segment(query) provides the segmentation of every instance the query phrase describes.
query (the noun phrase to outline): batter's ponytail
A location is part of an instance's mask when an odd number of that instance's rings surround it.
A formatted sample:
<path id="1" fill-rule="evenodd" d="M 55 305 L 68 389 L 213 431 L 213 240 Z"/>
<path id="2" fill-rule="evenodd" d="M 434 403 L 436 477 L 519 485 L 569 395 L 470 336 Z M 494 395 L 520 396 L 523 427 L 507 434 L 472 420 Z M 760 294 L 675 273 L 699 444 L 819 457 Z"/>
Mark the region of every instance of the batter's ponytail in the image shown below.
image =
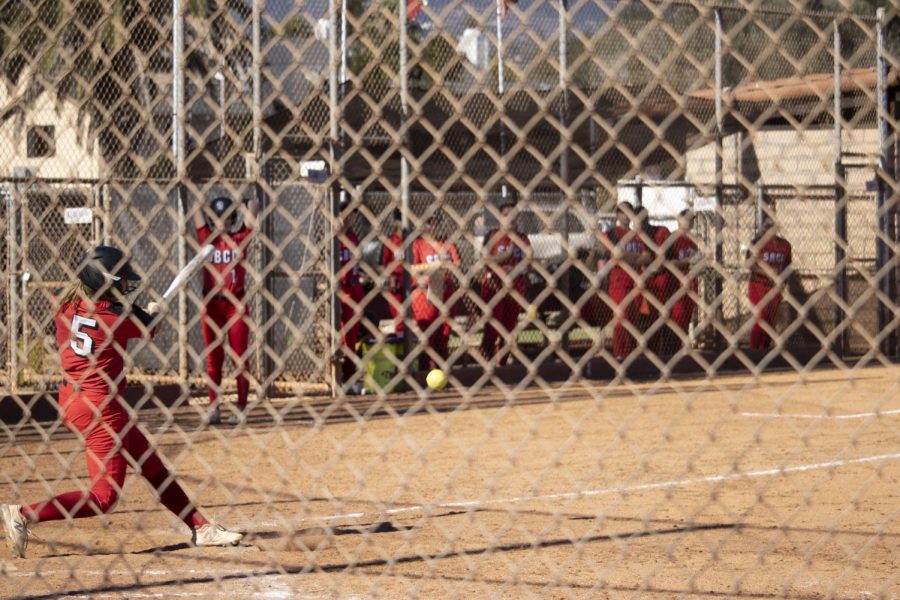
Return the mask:
<path id="1" fill-rule="evenodd" d="M 97 291 L 92 289 L 79 279 L 75 279 L 70 283 L 67 286 L 59 296 L 58 305 L 60 311 L 69 305 L 84 301 L 98 302 L 101 301 L 115 301 L 114 293 L 110 285 L 98 296 Z"/>

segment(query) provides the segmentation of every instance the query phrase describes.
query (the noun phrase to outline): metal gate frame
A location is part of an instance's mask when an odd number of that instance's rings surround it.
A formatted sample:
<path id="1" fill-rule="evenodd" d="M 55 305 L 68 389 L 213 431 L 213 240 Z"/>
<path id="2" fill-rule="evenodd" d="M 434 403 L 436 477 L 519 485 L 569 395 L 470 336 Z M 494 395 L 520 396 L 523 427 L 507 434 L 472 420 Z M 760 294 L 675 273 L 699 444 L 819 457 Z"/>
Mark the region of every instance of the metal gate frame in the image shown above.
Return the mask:
<path id="1" fill-rule="evenodd" d="M 57 380 L 59 376 L 55 369 L 47 369 L 56 362 L 31 359 L 32 351 L 40 344 L 52 346 L 55 342 L 46 340 L 49 334 L 39 325 L 44 322 L 29 315 L 35 299 L 43 297 L 46 301 L 53 291 L 67 284 L 73 264 L 65 264 L 66 257 L 61 250 L 70 234 L 70 227 L 84 227 L 84 231 L 74 240 L 84 247 L 97 244 L 105 238 L 107 223 L 102 192 L 97 180 L 37 178 L 29 176 L 0 179 L 0 183 L 6 202 L 7 283 L 8 321 L 7 360 L 10 390 L 15 391 L 25 382 L 44 383 Z M 34 214 L 32 208 L 40 193 L 55 199 L 49 206 L 54 210 L 63 210 L 60 219 L 63 227 L 55 228 Z M 55 263 L 43 262 L 35 257 L 36 246 L 43 242 L 59 251 Z M 63 268 L 67 277 L 43 277 L 48 268 L 55 267 Z M 66 208 L 89 208 L 88 214 L 65 213 Z M 63 200 L 83 198 L 83 207 Z M 81 221 L 86 215 L 88 223 Z"/>

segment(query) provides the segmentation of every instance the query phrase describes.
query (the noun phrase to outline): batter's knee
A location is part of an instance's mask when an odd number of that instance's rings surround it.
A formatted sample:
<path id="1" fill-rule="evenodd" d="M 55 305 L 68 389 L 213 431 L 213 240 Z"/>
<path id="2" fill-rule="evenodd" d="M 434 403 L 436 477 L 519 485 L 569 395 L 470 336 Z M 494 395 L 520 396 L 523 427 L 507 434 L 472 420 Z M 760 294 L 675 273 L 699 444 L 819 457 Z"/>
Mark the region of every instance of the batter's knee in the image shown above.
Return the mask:
<path id="1" fill-rule="evenodd" d="M 101 482 L 92 487 L 89 495 L 98 513 L 105 514 L 111 511 L 115 506 L 119 498 L 118 492 L 113 486 L 106 482 Z"/>

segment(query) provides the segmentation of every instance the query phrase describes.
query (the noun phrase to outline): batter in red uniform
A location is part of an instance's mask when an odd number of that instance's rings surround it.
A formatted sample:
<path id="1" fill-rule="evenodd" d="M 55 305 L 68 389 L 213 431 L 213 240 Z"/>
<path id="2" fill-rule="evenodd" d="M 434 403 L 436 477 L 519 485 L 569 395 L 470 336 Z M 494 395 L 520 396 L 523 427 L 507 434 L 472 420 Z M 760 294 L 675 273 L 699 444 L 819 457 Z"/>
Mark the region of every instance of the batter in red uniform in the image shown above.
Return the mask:
<path id="1" fill-rule="evenodd" d="M 255 198 L 247 201 L 241 226 L 235 230 L 239 207 L 226 197 L 213 199 L 210 206 L 213 216 L 210 225 L 199 210 L 194 213 L 193 218 L 200 246 L 210 244 L 215 248 L 208 258 L 203 273 L 203 298 L 205 303 L 201 317 L 202 332 L 207 352 L 208 391 L 210 403 L 209 424 L 221 424 L 221 414 L 217 396 L 221 393 L 226 337 L 231 351 L 231 360 L 234 365 L 237 390 L 237 412 L 227 420 L 232 426 L 244 421 L 250 383 L 245 375 L 249 332 L 249 316 L 245 299 L 246 289 L 246 271 L 243 264 L 258 211 L 258 203 Z"/>
<path id="2" fill-rule="evenodd" d="M 634 350 L 635 340 L 627 325 L 634 327 L 637 323 L 641 301 L 640 293 L 635 291 L 636 284 L 633 275 L 649 262 L 647 247 L 639 233 L 630 229 L 631 220 L 635 213 L 631 203 L 623 202 L 617 206 L 617 225 L 600 237 L 608 263 L 604 268 L 609 269 L 608 286 L 608 294 L 613 305 L 613 355 L 618 360 L 623 360 Z"/>
<path id="3" fill-rule="evenodd" d="M 403 319 L 401 315 L 403 307 L 404 294 L 403 285 L 403 264 L 404 260 L 402 222 L 402 217 L 399 210 L 394 210 L 392 216 L 392 232 L 383 247 L 381 265 L 387 268 L 385 272 L 389 272 L 386 284 L 386 290 L 389 294 L 388 305 L 391 314 L 395 322 L 395 332 L 399 334 L 403 332 Z"/>
<path id="4" fill-rule="evenodd" d="M 410 299 L 413 318 L 421 331 L 428 336 L 430 349 L 440 358 L 446 359 L 448 355 L 448 343 L 451 330 L 450 321 L 455 315 L 455 308 L 449 301 L 456 290 L 456 282 L 451 271 L 451 265 L 460 265 L 460 258 L 456 246 L 437 233 L 442 224 L 442 217 L 436 213 L 426 222 L 422 236 L 414 241 L 412 246 L 413 262 L 410 269 L 414 277 Z M 434 357 L 426 354 L 420 360 L 420 369 L 440 367 Z"/>
<path id="5" fill-rule="evenodd" d="M 361 327 L 363 310 L 362 302 L 365 294 L 359 275 L 359 260 L 358 256 L 359 240 L 353 229 L 357 216 L 356 208 L 351 209 L 349 201 L 341 204 L 342 230 L 339 237 L 340 251 L 340 282 L 341 330 L 344 356 L 342 366 L 342 382 L 346 387 L 346 393 L 357 394 L 361 392 L 363 385 L 358 381 L 350 383 L 356 371 L 356 364 L 353 358 L 356 354 L 356 348 Z"/>
<path id="6" fill-rule="evenodd" d="M 762 223 L 761 232 L 752 242 L 750 251 L 754 258 L 751 270 L 748 292 L 750 302 L 759 312 L 754 318 L 754 324 L 750 337 L 750 349 L 761 350 L 769 348 L 771 344 L 771 338 L 763 323 L 775 330 L 777 313 L 782 299 L 781 291 L 785 285 L 792 259 L 792 246 L 787 240 L 777 235 L 777 228 L 773 218 L 767 214 Z"/>
<path id="7" fill-rule="evenodd" d="M 692 267 L 699 259 L 698 247 L 692 233 L 694 218 L 693 212 L 689 208 L 678 215 L 678 229 L 671 235 L 667 252 L 669 274 L 667 282 L 667 298 L 671 299 L 669 328 L 667 327 L 662 349 L 665 354 L 675 354 L 681 349 L 687 336 L 696 306 L 694 299 L 698 291 L 697 279 L 690 274 Z"/>
<path id="8" fill-rule="evenodd" d="M 511 196 L 502 200 L 499 206 L 501 217 L 500 228 L 488 232 L 484 239 L 484 245 L 486 269 L 481 284 L 480 296 L 486 305 L 493 306 L 490 319 L 485 323 L 481 347 L 483 355 L 487 360 L 495 359 L 497 365 L 503 365 L 512 346 L 510 337 L 515 328 L 524 307 L 520 300 L 524 298 L 526 287 L 527 263 L 523 265 L 523 261 L 531 258 L 531 247 L 527 236 L 518 230 L 516 220 L 512 213 L 516 202 Z M 506 337 L 507 343 L 501 342 L 502 351 L 498 353 L 497 341 Z"/>
<path id="9" fill-rule="evenodd" d="M 157 493 L 161 503 L 192 530 L 192 543 L 199 546 L 237 545 L 243 535 L 209 523 L 174 479 L 137 424 L 120 402 L 126 386 L 123 355 L 129 339 L 153 337 L 159 305 L 151 303 L 146 312 L 136 305 L 122 302 L 139 280 L 120 249 L 100 245 L 84 256 L 78 269 L 78 278 L 62 295 L 55 318 L 56 333 L 64 379 L 59 390 L 59 404 L 65 425 L 84 440 L 91 489 L 66 492 L 46 501 L 23 506 L 12 504 L 0 505 L 0 518 L 7 543 L 14 557 L 24 558 L 31 526 L 41 522 L 97 516 L 109 512 L 116 503 L 124 482 L 128 463 L 138 464 L 142 475 Z"/>

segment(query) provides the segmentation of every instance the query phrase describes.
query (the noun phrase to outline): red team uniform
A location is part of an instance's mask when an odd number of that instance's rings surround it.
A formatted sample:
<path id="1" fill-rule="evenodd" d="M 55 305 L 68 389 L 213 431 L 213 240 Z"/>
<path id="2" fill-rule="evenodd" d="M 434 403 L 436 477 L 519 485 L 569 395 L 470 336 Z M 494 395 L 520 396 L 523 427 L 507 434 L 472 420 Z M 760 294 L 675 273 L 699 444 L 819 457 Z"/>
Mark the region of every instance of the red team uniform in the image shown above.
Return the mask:
<path id="1" fill-rule="evenodd" d="M 750 302 L 755 307 L 764 302 L 751 332 L 750 341 L 751 348 L 755 350 L 767 349 L 771 342 L 770 336 L 761 324 L 762 320 L 774 329 L 778 310 L 783 297 L 780 293 L 769 295 L 776 286 L 776 282 L 767 273 L 782 274 L 792 261 L 792 248 L 790 243 L 783 238 L 774 236 L 758 249 L 757 262 L 768 266 L 759 268 L 760 272 L 751 272 L 748 294 Z M 760 237 L 753 240 L 753 248 L 759 243 Z"/>
<path id="2" fill-rule="evenodd" d="M 625 322 L 635 325 L 638 319 L 641 302 L 641 294 L 632 294 L 636 283 L 627 269 L 617 263 L 616 259 L 612 257 L 613 266 L 610 272 L 608 280 L 608 293 L 614 305 L 613 355 L 620 360 L 628 356 L 634 349 L 635 341 L 632 335 L 626 327 Z M 609 243 L 610 248 L 618 247 L 627 252 L 638 254 L 646 252 L 647 248 L 639 233 L 621 226 L 617 226 L 603 234 Z M 640 270 L 635 267 L 628 267 L 633 271 Z"/>
<path id="3" fill-rule="evenodd" d="M 206 520 L 192 504 L 129 415 L 120 400 L 126 386 L 123 355 L 129 339 L 151 337 L 155 332 L 148 329 L 153 318 L 137 306 L 127 309 L 121 304 L 104 301 L 75 301 L 62 306 L 55 316 L 56 334 L 64 378 L 59 390 L 59 404 L 66 426 L 83 436 L 91 487 L 87 492 L 73 491 L 61 494 L 50 500 L 23 507 L 22 514 L 34 522 L 90 517 L 109 512 L 115 504 L 124 483 L 128 464 L 138 464 L 142 475 L 158 493 L 162 504 L 192 528 L 207 524 Z"/>
<path id="4" fill-rule="evenodd" d="M 344 233 L 347 243 L 342 240 L 340 246 L 341 289 L 340 293 L 341 311 L 341 328 L 343 344 L 347 353 L 355 353 L 362 321 L 356 315 L 363 313 L 361 304 L 365 294 L 359 276 L 358 266 L 348 266 L 354 258 L 354 253 L 359 244 L 357 235 L 351 231 Z M 352 376 L 355 370 L 355 365 L 349 357 L 345 357 L 343 364 L 343 381 L 347 382 Z M 351 325 L 350 323 L 355 317 L 355 322 Z"/>
<path id="5" fill-rule="evenodd" d="M 690 271 L 690 266 L 676 267 L 672 266 L 667 283 L 668 288 L 667 299 L 676 298 L 670 309 L 671 328 L 674 333 L 671 337 L 670 348 L 664 349 L 674 354 L 682 347 L 684 337 L 687 333 L 696 307 L 695 302 L 691 294 L 696 294 L 698 290 L 698 284 L 696 278 L 690 279 L 686 285 L 684 281 Z M 686 261 L 692 260 L 698 251 L 698 247 L 689 234 L 674 232 L 675 237 L 669 248 L 668 256 L 669 260 Z"/>
<path id="6" fill-rule="evenodd" d="M 388 278 L 387 290 L 393 297 L 393 301 L 388 302 L 390 312 L 396 323 L 395 330 L 399 335 L 403 330 L 403 319 L 398 319 L 403 302 L 403 268 L 404 254 L 402 250 L 403 240 L 401 234 L 395 233 L 390 236 L 388 241 L 383 248 L 381 264 L 386 267 L 395 265 Z"/>
<path id="7" fill-rule="evenodd" d="M 485 237 L 485 245 L 490 244 L 490 256 L 496 256 L 511 250 L 510 256 L 497 265 L 492 264 L 487 267 L 481 283 L 481 299 L 488 305 L 498 294 L 502 294 L 492 310 L 492 319 L 485 323 L 482 341 L 482 352 L 486 359 L 492 359 L 497 351 L 497 342 L 499 337 L 507 337 L 517 325 L 518 318 L 524 307 L 509 290 L 508 278 L 504 277 L 515 269 L 526 256 L 525 248 L 531 244 L 526 236 L 517 232 L 501 234 L 498 230 L 491 230 Z M 517 275 L 511 283 L 513 289 L 524 298 L 527 280 L 524 271 Z M 499 323 L 500 331 L 494 323 Z"/>
<path id="8" fill-rule="evenodd" d="M 431 302 L 428 295 L 429 275 L 416 277 L 412 282 L 411 301 L 412 316 L 423 333 L 441 316 L 441 308 Z M 437 242 L 433 245 L 422 237 L 413 242 L 412 248 L 413 256 L 413 264 L 429 264 L 440 263 L 460 265 L 460 258 L 456 247 L 453 243 Z M 446 320 L 429 337 L 429 344 L 440 357 L 448 356 L 448 345 L 450 333 L 450 324 Z M 456 283 L 451 273 L 444 273 L 442 302 L 446 302 L 454 294 Z M 450 319 L 455 315 L 454 307 L 445 305 L 444 309 Z"/>
<path id="9" fill-rule="evenodd" d="M 646 297 L 646 308 L 642 313 L 649 316 L 649 321 L 652 325 L 659 319 L 660 311 L 657 306 L 665 306 L 670 296 L 669 284 L 670 276 L 666 266 L 654 267 L 655 272 L 648 272 L 649 267 L 644 269 L 646 293 L 653 296 L 655 303 Z M 670 234 L 669 230 L 662 226 L 649 226 L 648 234 L 653 243 L 646 248 L 656 256 L 659 250 L 663 248 Z M 664 325 L 653 332 L 648 342 L 651 350 L 657 354 L 661 353 L 666 326 Z"/>
<path id="10" fill-rule="evenodd" d="M 207 360 L 208 375 L 213 385 L 209 385 L 209 396 L 211 404 L 215 404 L 221 380 L 225 354 L 224 343 L 219 338 L 224 333 L 233 352 L 233 361 L 235 365 L 239 408 L 243 408 L 247 402 L 249 382 L 245 374 L 245 362 L 249 336 L 248 313 L 244 302 L 246 273 L 243 263 L 252 230 L 244 224 L 237 232 L 226 232 L 215 235 L 207 224 L 196 229 L 200 245 L 210 244 L 215 248 L 208 258 L 203 273 L 203 296 L 206 302 L 201 315 L 203 338 L 208 351 Z"/>

